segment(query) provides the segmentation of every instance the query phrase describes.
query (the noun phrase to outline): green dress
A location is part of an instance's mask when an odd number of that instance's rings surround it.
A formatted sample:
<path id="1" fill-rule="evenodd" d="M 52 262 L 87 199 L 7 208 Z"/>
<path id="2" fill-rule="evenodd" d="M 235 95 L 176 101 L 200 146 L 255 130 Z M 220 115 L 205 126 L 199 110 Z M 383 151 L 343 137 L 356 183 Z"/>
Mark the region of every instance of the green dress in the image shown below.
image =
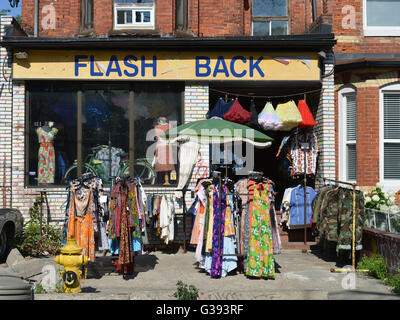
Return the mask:
<path id="1" fill-rule="evenodd" d="M 253 210 L 250 228 L 250 233 L 249 244 L 246 268 L 246 276 L 258 277 L 275 278 L 275 268 L 273 251 L 273 247 L 271 227 L 269 212 L 270 210 L 270 205 L 268 201 L 268 185 L 266 185 L 261 195 L 257 189 L 263 184 L 259 184 L 254 186 Z"/>

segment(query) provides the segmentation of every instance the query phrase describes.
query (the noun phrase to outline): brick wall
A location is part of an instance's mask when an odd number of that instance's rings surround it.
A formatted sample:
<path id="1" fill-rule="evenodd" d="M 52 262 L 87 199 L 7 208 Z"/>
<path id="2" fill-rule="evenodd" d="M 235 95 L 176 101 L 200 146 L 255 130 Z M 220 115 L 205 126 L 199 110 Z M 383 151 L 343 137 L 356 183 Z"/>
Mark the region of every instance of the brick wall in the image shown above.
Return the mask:
<path id="1" fill-rule="evenodd" d="M 251 35 L 252 25 L 251 27 L 252 0 L 190 0 L 189 5 L 189 32 L 195 36 L 206 37 Z M 72 37 L 80 33 L 80 0 L 41 0 L 39 11 L 39 35 L 43 37 Z M 310 1 L 298 0 L 289 0 L 290 34 L 297 34 L 304 33 L 312 23 L 312 7 Z M 94 28 L 97 36 L 106 36 L 113 27 L 113 0 L 94 0 Z M 156 29 L 160 31 L 162 35 L 172 35 L 175 30 L 175 0 L 155 0 L 156 8 Z M 34 0 L 23 0 L 22 5 L 22 26 L 27 33 L 34 34 Z M 56 15 L 56 29 L 43 29 L 41 21 L 48 13 L 42 11 L 44 7 L 51 5 L 55 8 Z M 318 12 L 322 12 L 322 0 L 317 1 Z"/>
<path id="2" fill-rule="evenodd" d="M 366 53 L 389 53 L 400 52 L 400 37 L 365 37 L 363 29 L 363 0 L 340 0 L 336 1 L 330 1 L 329 13 L 333 15 L 333 31 L 335 34 L 338 42 L 335 48 L 335 53 L 357 53 L 361 52 Z M 346 6 L 351 6 L 354 8 L 355 18 L 355 28 L 344 28 L 343 20 L 346 22 L 346 17 L 350 12 L 343 9 Z"/>
<path id="3" fill-rule="evenodd" d="M 345 86 L 351 85 L 356 90 L 357 98 L 357 184 L 365 189 L 376 184 L 380 180 L 379 173 L 380 164 L 379 161 L 379 133 L 382 128 L 380 128 L 379 110 L 379 92 L 380 88 L 386 85 L 400 82 L 400 70 L 396 70 L 380 68 L 380 69 L 367 68 L 362 70 L 346 71 L 335 74 L 335 115 L 336 113 L 335 147 L 337 151 L 339 147 L 338 114 L 339 96 L 338 91 Z M 339 178 L 339 160 L 338 153 L 336 153 L 336 162 L 337 164 L 336 177 Z"/>
<path id="4" fill-rule="evenodd" d="M 0 79 L 0 184 L 2 187 L 11 188 L 12 184 L 11 176 L 12 146 L 11 142 L 12 120 L 12 102 L 13 96 L 12 73 L 12 69 L 11 65 L 12 61 L 12 56 L 10 51 L 3 47 L 0 47 L 0 65 L 2 71 L 2 75 Z M 11 190 L 1 189 L 2 191 L 0 200 L 2 205 L 11 206 Z M 3 38 L 5 34 L 5 26 L 10 25 L 13 17 L 3 16 L 0 21 L 0 37 Z M 5 203 L 3 203 L 4 197 L 5 195 Z"/>

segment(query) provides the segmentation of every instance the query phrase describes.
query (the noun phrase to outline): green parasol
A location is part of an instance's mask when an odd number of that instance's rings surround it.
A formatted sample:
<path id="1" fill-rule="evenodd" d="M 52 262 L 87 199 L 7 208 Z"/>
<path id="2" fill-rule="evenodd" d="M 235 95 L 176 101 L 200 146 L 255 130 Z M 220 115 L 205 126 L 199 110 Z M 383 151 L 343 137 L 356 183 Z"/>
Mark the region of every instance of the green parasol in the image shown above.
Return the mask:
<path id="1" fill-rule="evenodd" d="M 202 144 L 221 144 L 239 141 L 249 143 L 257 147 L 264 148 L 269 147 L 272 143 L 272 138 L 258 131 L 244 125 L 224 120 L 220 118 L 211 118 L 187 123 L 171 129 L 165 133 L 165 136 L 160 138 L 171 143 L 189 141 L 196 141 Z"/>

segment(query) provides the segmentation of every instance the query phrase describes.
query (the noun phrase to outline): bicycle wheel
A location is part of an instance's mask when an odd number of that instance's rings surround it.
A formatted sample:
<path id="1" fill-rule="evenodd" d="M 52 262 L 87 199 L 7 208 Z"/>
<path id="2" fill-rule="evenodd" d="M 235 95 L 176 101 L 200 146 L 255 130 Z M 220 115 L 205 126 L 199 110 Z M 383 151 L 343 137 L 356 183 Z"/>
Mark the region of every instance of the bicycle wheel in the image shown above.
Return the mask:
<path id="1" fill-rule="evenodd" d="M 78 177 L 77 170 L 77 165 L 74 164 L 65 172 L 62 183 L 67 183 L 77 178 Z M 95 170 L 94 170 L 89 166 L 88 166 L 85 164 L 82 169 L 82 174 L 90 172 L 95 176 L 97 177 Z"/>
<path id="2" fill-rule="evenodd" d="M 145 160 L 136 160 L 134 164 L 134 175 L 140 178 L 143 182 L 143 184 L 152 185 L 155 183 L 156 175 L 156 173 L 153 167 Z M 128 171 L 129 173 L 129 169 L 128 167 Z"/>

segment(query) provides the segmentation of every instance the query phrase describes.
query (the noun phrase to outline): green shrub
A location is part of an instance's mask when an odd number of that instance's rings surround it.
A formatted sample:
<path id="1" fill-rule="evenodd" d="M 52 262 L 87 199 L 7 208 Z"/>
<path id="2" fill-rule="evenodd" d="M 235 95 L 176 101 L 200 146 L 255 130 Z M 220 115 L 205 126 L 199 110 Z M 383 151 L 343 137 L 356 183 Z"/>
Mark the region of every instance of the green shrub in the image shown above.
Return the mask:
<path id="1" fill-rule="evenodd" d="M 41 198 L 37 197 L 33 205 L 29 210 L 30 219 L 24 225 L 22 235 L 16 239 L 16 247 L 20 250 L 23 255 L 38 256 L 42 255 L 46 250 L 51 255 L 57 254 L 61 246 L 62 234 L 61 230 L 57 227 L 49 225 L 43 222 L 42 225 L 42 234 L 41 236 L 40 221 L 40 209 L 39 209 Z"/>
<path id="2" fill-rule="evenodd" d="M 177 290 L 174 294 L 174 297 L 178 298 L 178 300 L 197 300 L 198 296 L 198 290 L 195 286 L 191 285 L 184 284 L 182 281 L 178 281 L 176 285 L 177 285 Z"/>
<path id="3" fill-rule="evenodd" d="M 390 276 L 386 279 L 385 279 L 384 283 L 389 286 L 392 287 L 392 292 L 398 294 L 400 294 L 400 274 L 396 274 L 391 276 Z"/>
<path id="4" fill-rule="evenodd" d="M 388 273 L 385 260 L 383 256 L 381 255 L 376 255 L 369 257 L 365 255 L 364 255 L 359 263 L 358 262 L 357 268 L 360 269 L 365 269 L 369 270 L 368 273 L 369 275 L 379 279 L 384 280 L 387 276 Z"/>

